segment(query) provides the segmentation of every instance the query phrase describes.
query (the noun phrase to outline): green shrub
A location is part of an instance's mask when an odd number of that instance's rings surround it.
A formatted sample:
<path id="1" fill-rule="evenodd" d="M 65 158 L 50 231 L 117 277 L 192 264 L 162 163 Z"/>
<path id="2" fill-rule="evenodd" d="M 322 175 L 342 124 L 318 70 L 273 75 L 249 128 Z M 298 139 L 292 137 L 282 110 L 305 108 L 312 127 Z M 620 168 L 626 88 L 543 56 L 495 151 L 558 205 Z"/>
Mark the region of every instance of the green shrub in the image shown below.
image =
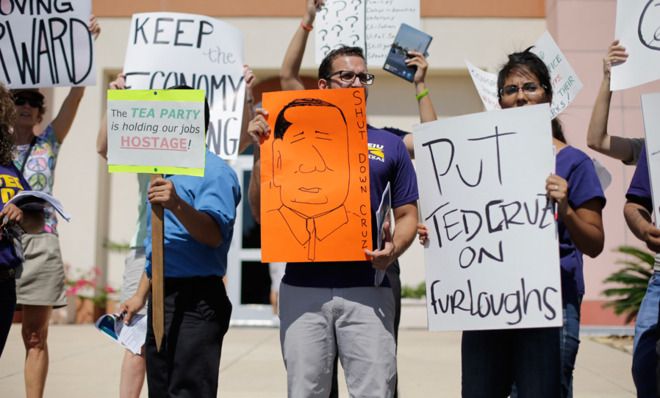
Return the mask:
<path id="1" fill-rule="evenodd" d="M 630 323 L 636 316 L 646 291 L 649 280 L 653 273 L 654 256 L 644 250 L 629 246 L 621 246 L 615 250 L 626 255 L 626 259 L 617 261 L 617 264 L 623 264 L 622 268 L 612 274 L 604 280 L 604 283 L 615 284 L 619 286 L 608 288 L 601 293 L 605 296 L 612 300 L 604 305 L 607 307 L 613 307 L 614 311 L 617 315 L 626 314 L 625 322 Z"/>
<path id="2" fill-rule="evenodd" d="M 426 290 L 426 286 L 425 282 L 421 282 L 415 287 L 411 287 L 407 285 L 402 286 L 401 293 L 402 298 L 421 298 L 425 297 Z"/>

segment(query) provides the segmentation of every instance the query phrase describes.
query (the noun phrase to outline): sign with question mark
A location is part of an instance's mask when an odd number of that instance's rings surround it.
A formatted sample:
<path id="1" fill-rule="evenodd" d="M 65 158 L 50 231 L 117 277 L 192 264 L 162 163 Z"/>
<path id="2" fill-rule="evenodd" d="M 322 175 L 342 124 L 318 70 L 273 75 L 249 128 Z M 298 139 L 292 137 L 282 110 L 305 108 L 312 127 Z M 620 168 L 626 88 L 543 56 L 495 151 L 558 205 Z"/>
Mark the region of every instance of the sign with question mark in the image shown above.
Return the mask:
<path id="1" fill-rule="evenodd" d="M 318 65 L 329 51 L 343 45 L 361 47 L 365 52 L 368 64 L 379 66 L 383 64 L 401 23 L 405 23 L 416 28 L 420 28 L 420 7 L 419 0 L 327 0 L 324 6 L 317 14 L 321 17 L 316 20 L 317 29 L 315 35 L 316 40 L 315 49 L 315 60 Z"/>

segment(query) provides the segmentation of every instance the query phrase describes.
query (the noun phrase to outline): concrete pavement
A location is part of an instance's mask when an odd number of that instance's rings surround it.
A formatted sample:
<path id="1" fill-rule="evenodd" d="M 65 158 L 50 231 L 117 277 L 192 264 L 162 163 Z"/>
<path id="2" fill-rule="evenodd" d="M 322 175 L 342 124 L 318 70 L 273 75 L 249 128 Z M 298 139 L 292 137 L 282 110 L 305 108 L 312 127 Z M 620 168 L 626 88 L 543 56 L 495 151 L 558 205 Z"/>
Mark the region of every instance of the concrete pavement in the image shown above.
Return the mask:
<path id="1" fill-rule="evenodd" d="M 118 397 L 118 374 L 123 350 L 89 325 L 59 325 L 51 327 L 49 339 L 50 355 L 50 368 L 45 397 Z M 220 375 L 220 396 L 232 398 L 273 398 L 286 397 L 286 379 L 280 352 L 278 330 L 273 328 L 232 327 L 225 338 Z M 460 397 L 460 333 L 432 333 L 419 328 L 401 329 L 399 351 L 400 397 L 405 398 L 428 397 Z M 575 373 L 575 398 L 634 397 L 634 388 L 630 374 L 631 355 L 597 342 L 583 335 Z M 24 397 L 23 372 L 24 352 L 20 336 L 20 328 L 14 324 L 0 363 L 0 398 Z M 344 384 L 340 381 L 342 397 L 348 397 Z M 147 397 L 145 387 L 142 396 Z"/>

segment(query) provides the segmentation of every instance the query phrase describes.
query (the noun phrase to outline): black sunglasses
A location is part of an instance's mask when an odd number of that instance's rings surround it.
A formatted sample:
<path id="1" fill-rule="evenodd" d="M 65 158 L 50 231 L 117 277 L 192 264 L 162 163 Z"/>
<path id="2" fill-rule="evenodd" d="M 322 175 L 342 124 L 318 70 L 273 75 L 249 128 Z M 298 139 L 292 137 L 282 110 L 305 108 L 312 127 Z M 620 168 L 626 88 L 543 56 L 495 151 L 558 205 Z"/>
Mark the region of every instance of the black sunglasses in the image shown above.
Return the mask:
<path id="1" fill-rule="evenodd" d="M 13 99 L 16 106 L 22 106 L 26 104 L 34 108 L 39 108 L 43 106 L 43 102 L 41 99 L 35 98 L 21 97 L 17 97 Z"/>

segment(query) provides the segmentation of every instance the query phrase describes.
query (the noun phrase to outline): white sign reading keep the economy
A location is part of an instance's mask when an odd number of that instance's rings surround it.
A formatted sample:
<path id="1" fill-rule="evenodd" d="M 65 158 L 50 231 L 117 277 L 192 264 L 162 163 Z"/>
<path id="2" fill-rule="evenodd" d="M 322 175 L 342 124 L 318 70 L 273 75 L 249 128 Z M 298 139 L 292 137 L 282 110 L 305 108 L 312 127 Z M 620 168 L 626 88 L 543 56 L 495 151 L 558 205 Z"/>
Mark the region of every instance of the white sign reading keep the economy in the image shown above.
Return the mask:
<path id="1" fill-rule="evenodd" d="M 96 80 L 93 39 L 88 27 L 91 10 L 91 0 L 77 0 L 75 1 L 0 1 L 0 81 L 11 88 L 49 87 L 56 86 L 83 86 L 94 85 Z"/>
<path id="2" fill-rule="evenodd" d="M 536 42 L 531 51 L 538 56 L 547 66 L 550 76 L 553 93 L 553 99 L 550 110 L 553 119 L 566 109 L 582 89 L 583 84 L 550 34 L 546 31 Z M 466 64 L 475 85 L 486 110 L 500 109 L 497 93 L 497 75 L 480 69 L 466 60 Z"/>
<path id="3" fill-rule="evenodd" d="M 163 89 L 178 85 L 186 85 L 196 89 L 204 90 L 211 107 L 211 117 L 206 139 L 208 149 L 225 159 L 236 158 L 238 151 L 245 92 L 245 84 L 243 74 L 243 37 L 239 30 L 228 24 L 213 18 L 199 15 L 175 13 L 144 13 L 133 15 L 129 36 L 124 68 L 127 86 L 132 89 Z"/>
<path id="4" fill-rule="evenodd" d="M 365 52 L 368 64 L 374 66 L 382 66 L 402 22 L 416 28 L 420 28 L 420 7 L 419 0 L 327 0 L 324 7 L 317 11 L 315 41 L 315 60 L 318 65 L 328 52 L 342 45 L 361 47 Z"/>
<path id="5" fill-rule="evenodd" d="M 645 131 L 647 156 L 650 180 L 652 192 L 656 226 L 660 227 L 660 214 L 659 210 L 660 202 L 660 112 L 657 111 L 660 109 L 660 93 L 653 93 L 651 94 L 645 94 L 641 96 L 641 100 Z"/>
<path id="6" fill-rule="evenodd" d="M 626 62 L 612 66 L 610 86 L 611 90 L 621 90 L 637 86 L 660 78 L 660 3 L 656 0 L 617 0 L 616 25 L 615 33 L 616 37 L 625 48 L 629 56 Z"/>
<path id="7" fill-rule="evenodd" d="M 428 322 L 430 330 L 474 330 L 562 326 L 561 287 L 557 233 L 552 205 L 546 201 L 545 180 L 554 170 L 554 154 L 548 104 L 506 109 L 424 123 L 415 128 L 415 150 L 422 219 L 429 231 L 429 242 L 425 250 Z"/>

